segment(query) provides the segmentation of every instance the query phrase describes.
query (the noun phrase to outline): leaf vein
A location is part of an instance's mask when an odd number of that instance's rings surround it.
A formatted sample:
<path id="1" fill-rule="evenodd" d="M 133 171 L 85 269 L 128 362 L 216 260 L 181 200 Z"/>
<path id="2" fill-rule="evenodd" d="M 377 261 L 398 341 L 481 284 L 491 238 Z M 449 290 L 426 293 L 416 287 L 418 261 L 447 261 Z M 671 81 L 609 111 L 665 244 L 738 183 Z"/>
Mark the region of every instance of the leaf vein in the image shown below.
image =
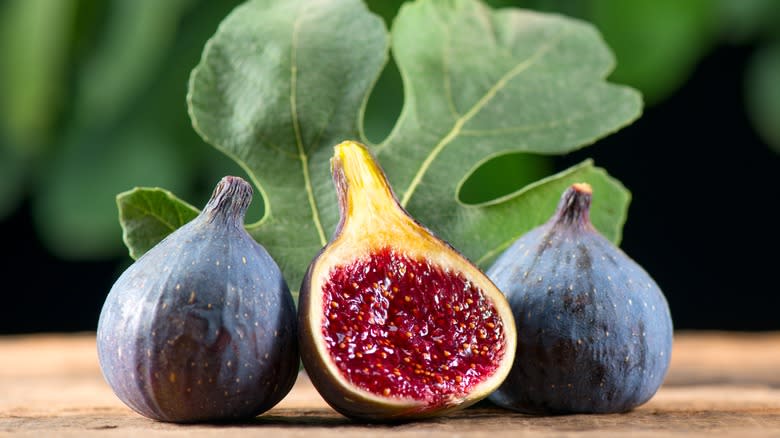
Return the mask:
<path id="1" fill-rule="evenodd" d="M 318 209 L 312 186 L 308 161 L 308 157 L 303 144 L 297 107 L 297 63 L 296 56 L 298 40 L 298 34 L 302 17 L 300 14 L 294 24 L 292 37 L 291 50 L 291 88 L 290 99 L 291 113 L 298 154 L 301 164 L 305 187 L 312 214 L 312 219 L 316 228 L 320 242 L 324 246 L 327 242 L 324 230 L 321 223 Z"/>
<path id="2" fill-rule="evenodd" d="M 557 38 L 540 47 L 530 56 L 517 64 L 500 78 L 464 115 L 457 119 L 450 130 L 434 147 L 418 169 L 409 185 L 405 191 L 401 201 L 401 206 L 406 207 L 416 189 L 421 182 L 423 177 L 442 150 L 457 137 L 465 124 L 475 116 L 481 109 L 485 107 L 495 95 L 505 87 L 508 82 L 532 66 L 545 54 L 561 41 L 568 32 L 562 32 Z"/>
<path id="3" fill-rule="evenodd" d="M 491 10 L 484 5 L 476 5 L 475 10 L 477 11 L 476 18 L 483 21 L 487 31 L 483 34 L 490 37 L 492 45 L 495 49 L 499 47 L 498 40 L 498 36 L 497 31 L 494 25 L 492 17 Z"/>
<path id="4" fill-rule="evenodd" d="M 143 200 L 145 204 L 143 206 L 139 205 L 134 208 L 138 209 L 145 215 L 151 216 L 163 225 L 167 227 L 172 231 L 176 230 L 178 227 L 171 223 L 163 217 L 161 212 L 159 212 L 153 208 L 152 200 L 148 192 L 142 191 L 140 193 Z"/>

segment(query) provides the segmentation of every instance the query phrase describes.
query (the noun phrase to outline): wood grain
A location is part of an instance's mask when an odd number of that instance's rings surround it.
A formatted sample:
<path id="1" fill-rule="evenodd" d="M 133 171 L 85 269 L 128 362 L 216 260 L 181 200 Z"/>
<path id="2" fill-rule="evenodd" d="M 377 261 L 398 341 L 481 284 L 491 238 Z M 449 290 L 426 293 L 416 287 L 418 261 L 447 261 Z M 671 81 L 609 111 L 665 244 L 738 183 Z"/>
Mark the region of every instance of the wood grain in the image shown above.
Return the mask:
<path id="1" fill-rule="evenodd" d="M 780 333 L 678 332 L 676 336 L 671 369 L 664 385 L 650 402 L 629 413 L 609 415 L 529 416 L 503 410 L 484 402 L 472 408 L 445 417 L 396 425 L 372 425 L 353 422 L 339 415 L 325 404 L 304 374 L 300 375 L 295 387 L 279 405 L 250 422 L 239 424 L 209 425 L 176 425 L 149 420 L 134 413 L 116 398 L 101 376 L 97 361 L 94 333 L 60 335 L 52 334 L 0 337 L 0 436 L 41 437 L 92 437 L 99 436 L 148 438 L 178 436 L 237 438 L 254 436 L 283 437 L 365 437 L 369 436 L 482 437 L 510 436 L 515 437 L 612 437 L 635 436 L 780 437 Z"/>

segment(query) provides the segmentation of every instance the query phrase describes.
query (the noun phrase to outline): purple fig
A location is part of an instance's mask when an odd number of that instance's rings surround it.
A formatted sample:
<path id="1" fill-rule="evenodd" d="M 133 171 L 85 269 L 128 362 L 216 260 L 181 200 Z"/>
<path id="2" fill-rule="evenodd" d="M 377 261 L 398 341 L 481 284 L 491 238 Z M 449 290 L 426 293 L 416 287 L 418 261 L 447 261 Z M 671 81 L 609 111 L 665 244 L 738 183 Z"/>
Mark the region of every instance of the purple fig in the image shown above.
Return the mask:
<path id="1" fill-rule="evenodd" d="M 252 197 L 252 187 L 241 178 L 228 176 L 220 181 L 203 211 L 194 219 L 169 235 L 137 260 L 120 275 L 107 296 L 98 322 L 97 343 L 100 365 L 105 378 L 118 397 L 131 408 L 149 418 L 172 422 L 220 421 L 252 418 L 277 404 L 291 389 L 298 372 L 297 325 L 293 299 L 277 265 L 267 252 L 243 228 L 244 215 Z"/>
<path id="2" fill-rule="evenodd" d="M 520 412 L 541 414 L 625 412 L 644 403 L 655 394 L 663 381 L 669 365 L 672 347 L 673 325 L 667 301 L 659 288 L 647 272 L 595 229 L 588 218 L 592 195 L 589 184 L 581 183 L 570 186 L 563 194 L 556 212 L 549 221 L 522 236 L 497 259 L 487 273 L 509 300 L 517 325 L 517 350 L 513 366 L 506 380 L 488 399 L 499 405 Z"/>

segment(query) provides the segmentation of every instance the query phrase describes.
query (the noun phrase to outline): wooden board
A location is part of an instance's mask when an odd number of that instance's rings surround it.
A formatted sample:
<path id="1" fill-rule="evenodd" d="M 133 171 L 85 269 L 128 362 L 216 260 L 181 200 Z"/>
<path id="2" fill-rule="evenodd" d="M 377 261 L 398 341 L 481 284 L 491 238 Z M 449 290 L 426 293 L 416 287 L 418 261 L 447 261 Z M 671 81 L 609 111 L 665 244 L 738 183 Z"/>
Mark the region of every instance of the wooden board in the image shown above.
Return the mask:
<path id="1" fill-rule="evenodd" d="M 485 403 L 445 417 L 396 425 L 372 425 L 353 422 L 339 415 L 325 404 L 303 373 L 291 393 L 275 408 L 247 423 L 223 425 L 176 425 L 149 420 L 134 413 L 116 398 L 101 376 L 97 361 L 94 334 L 57 335 L 51 334 L 0 337 L 0 436 L 41 437 L 221 437 L 318 437 L 423 436 L 427 438 L 448 437 L 552 437 L 695 436 L 780 437 L 780 333 L 681 332 L 676 335 L 671 369 L 664 385 L 650 402 L 629 413 L 608 415 L 578 415 L 537 417 L 513 413 Z"/>

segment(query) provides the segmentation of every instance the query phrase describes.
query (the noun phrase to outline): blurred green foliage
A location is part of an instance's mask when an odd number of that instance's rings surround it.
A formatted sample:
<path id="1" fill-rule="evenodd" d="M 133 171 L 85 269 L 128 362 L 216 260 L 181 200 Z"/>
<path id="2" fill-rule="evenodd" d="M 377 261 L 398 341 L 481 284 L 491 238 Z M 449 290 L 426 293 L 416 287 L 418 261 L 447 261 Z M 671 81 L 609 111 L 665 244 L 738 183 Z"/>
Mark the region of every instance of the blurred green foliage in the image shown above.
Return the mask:
<path id="1" fill-rule="evenodd" d="M 25 196 L 29 199 L 36 227 L 44 244 L 61 258 L 92 259 L 115 256 L 124 251 L 115 202 L 116 194 L 137 185 L 165 186 L 198 200 L 206 200 L 216 177 L 240 171 L 236 165 L 204 143 L 192 129 L 186 110 L 185 99 L 189 72 L 198 62 L 203 46 L 222 18 L 240 1 L 142 0 L 130 2 L 123 0 L 8 0 L 0 4 L 1 46 L 5 57 L 0 69 L 0 156 L 0 188 L 0 214 L 11 214 Z"/>
<path id="2" fill-rule="evenodd" d="M 243 172 L 236 164 L 203 142 L 193 130 L 186 109 L 185 97 L 190 70 L 198 63 L 203 46 L 226 14 L 242 1 L 238 0 L 4 0 L 0 5 L 0 175 L 0 219 L 13 213 L 28 199 L 41 240 L 60 258 L 97 259 L 124 253 L 115 202 L 116 194 L 136 186 L 163 186 L 198 205 L 205 202 L 215 181 L 224 174 Z M 619 61 L 611 80 L 638 88 L 650 106 L 670 97 L 686 80 L 700 59 L 720 44 L 750 44 L 759 47 L 746 69 L 745 104 L 758 132 L 774 150 L 780 151 L 780 11 L 780 0 L 487 0 L 492 7 L 513 6 L 565 14 L 589 21 L 598 27 Z M 488 162 L 462 186 L 461 201 L 474 204 L 507 193 L 553 172 L 549 158 L 514 153 Z M 403 96 L 398 72 L 392 60 L 381 76 L 366 110 L 366 132 L 371 141 L 379 141 L 389 132 L 400 111 Z M 369 7 L 390 23 L 402 0 L 366 0 Z M 512 172 L 518 176 L 509 186 L 491 177 Z"/>

